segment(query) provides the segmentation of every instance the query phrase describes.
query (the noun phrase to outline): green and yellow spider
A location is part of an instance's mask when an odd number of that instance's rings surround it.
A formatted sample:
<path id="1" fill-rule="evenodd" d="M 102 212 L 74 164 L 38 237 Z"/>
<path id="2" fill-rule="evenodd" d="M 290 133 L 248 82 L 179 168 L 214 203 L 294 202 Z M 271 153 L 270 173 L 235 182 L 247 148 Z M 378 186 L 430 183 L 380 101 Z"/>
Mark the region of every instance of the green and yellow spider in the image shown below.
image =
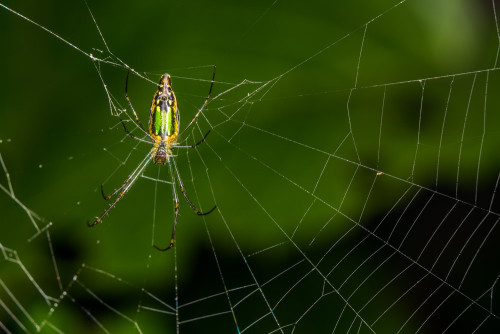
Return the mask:
<path id="1" fill-rule="evenodd" d="M 185 191 L 179 171 L 175 161 L 175 157 L 172 153 L 172 148 L 193 148 L 203 143 L 210 132 L 209 130 L 200 141 L 190 146 L 186 146 L 178 145 L 177 139 L 179 135 L 180 117 L 176 96 L 172 88 L 171 76 L 167 72 L 161 76 L 158 88 L 153 98 L 150 110 L 149 123 L 148 130 L 146 131 L 133 107 L 128 94 L 128 85 L 129 71 L 127 75 L 125 89 L 125 97 L 135 117 L 135 121 L 149 138 L 146 142 L 151 142 L 153 146 L 150 151 L 123 183 L 120 187 L 115 190 L 111 195 L 104 195 L 103 185 L 101 185 L 101 193 L 104 199 L 108 200 L 116 196 L 113 203 L 97 218 L 92 223 L 88 220 L 87 225 L 91 227 L 99 224 L 102 220 L 109 212 L 127 193 L 152 159 L 155 164 L 162 165 L 168 164 L 172 178 L 172 185 L 174 200 L 174 221 L 170 243 L 167 247 L 163 248 L 153 245 L 157 249 L 161 251 L 165 251 L 173 247 L 175 238 L 177 219 L 179 211 L 179 202 L 176 187 L 176 179 L 174 175 L 174 171 L 182 194 L 195 213 L 200 216 L 209 214 L 216 209 L 216 205 L 207 212 L 200 212 L 188 197 Z M 216 67 L 214 68 L 209 92 L 202 106 L 188 125 L 183 131 L 186 131 L 189 127 L 195 123 L 198 117 L 204 109 L 210 99 L 215 77 Z M 126 127 L 124 121 L 120 119 L 124 129 L 127 134 L 134 139 L 145 141 L 144 139 L 134 136 Z"/>

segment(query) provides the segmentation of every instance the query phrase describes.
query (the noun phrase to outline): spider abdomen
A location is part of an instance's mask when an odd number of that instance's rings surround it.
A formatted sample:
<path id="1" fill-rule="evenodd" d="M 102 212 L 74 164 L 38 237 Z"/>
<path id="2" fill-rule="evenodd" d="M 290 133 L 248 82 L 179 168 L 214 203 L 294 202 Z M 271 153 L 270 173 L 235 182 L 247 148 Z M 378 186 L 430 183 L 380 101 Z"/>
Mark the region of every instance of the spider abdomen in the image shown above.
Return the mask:
<path id="1" fill-rule="evenodd" d="M 149 134 L 156 140 L 160 140 L 166 142 L 174 142 L 179 133 L 179 120 L 180 120 L 176 97 L 172 89 L 170 76 L 166 73 L 161 78 L 156 92 L 153 98 L 150 111 L 149 128 Z"/>

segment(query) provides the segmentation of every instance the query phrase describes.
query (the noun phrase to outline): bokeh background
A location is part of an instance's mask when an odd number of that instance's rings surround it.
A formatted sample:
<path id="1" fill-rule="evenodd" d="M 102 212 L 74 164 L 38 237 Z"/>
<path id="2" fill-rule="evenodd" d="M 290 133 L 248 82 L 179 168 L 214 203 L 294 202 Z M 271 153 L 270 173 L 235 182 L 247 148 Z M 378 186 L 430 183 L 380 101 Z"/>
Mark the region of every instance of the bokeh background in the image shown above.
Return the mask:
<path id="1" fill-rule="evenodd" d="M 49 241 L 44 233 L 28 243 L 35 230 L 24 210 L 4 192 L 0 196 L 0 244 L 16 251 L 32 278 L 31 282 L 17 263 L 0 259 L 0 278 L 38 323 L 47 322 L 42 331 L 75 333 L 92 331 L 135 332 L 137 323 L 143 333 L 176 332 L 176 316 L 140 308 L 164 309 L 151 295 L 175 307 L 176 292 L 181 305 L 196 301 L 180 309 L 181 332 L 233 333 L 237 330 L 227 303 L 230 295 L 234 304 L 249 292 L 242 287 L 258 283 L 264 292 L 251 294 L 234 309 L 240 327 L 251 333 L 267 333 L 277 329 L 268 307 L 285 298 L 274 311 L 281 325 L 298 322 L 294 333 L 331 332 L 337 318 L 349 318 L 342 298 L 312 299 L 325 283 L 322 278 L 309 274 L 306 258 L 323 263 L 325 273 L 336 268 L 331 280 L 337 289 L 345 280 L 367 296 L 377 290 L 348 277 L 383 243 L 397 248 L 416 225 L 422 228 L 399 250 L 403 256 L 387 269 L 374 270 L 393 253 L 376 253 L 374 265 L 356 273 L 373 274 L 369 285 L 396 279 L 409 258 L 417 259 L 420 250 L 432 239 L 433 256 L 419 258 L 416 268 L 404 272 L 407 277 L 361 314 L 363 319 L 375 320 L 382 310 L 395 312 L 372 327 L 378 333 L 396 332 L 409 316 L 405 331 L 442 332 L 468 305 L 474 313 L 459 318 L 472 327 L 461 327 L 469 333 L 487 316 L 478 332 L 488 333 L 499 328 L 495 280 L 498 276 L 498 229 L 490 228 L 498 221 L 499 203 L 491 198 L 497 189 L 499 136 L 498 28 L 493 9 L 495 2 L 458 0 L 424 1 L 278 1 L 150 1 L 146 3 L 116 1 L 87 1 L 113 57 L 109 55 L 84 1 L 2 2 L 90 54 L 117 63 L 117 58 L 151 80 L 130 76 L 129 94 L 141 120 L 146 123 L 156 81 L 164 71 L 172 75 L 181 113 L 181 127 L 187 125 L 207 95 L 213 64 L 218 66 L 213 98 L 194 130 L 182 138 L 191 144 L 213 127 L 207 141 L 194 152 L 178 151 L 177 160 L 190 198 L 205 211 L 216 203 L 219 210 L 201 219 L 195 215 L 181 196 L 176 249 L 162 254 L 150 246 L 168 244 L 172 222 L 172 196 L 169 184 L 142 178 L 100 226 L 90 229 L 85 225 L 107 207 L 100 194 L 100 183 L 109 191 L 118 186 L 149 150 L 126 136 L 107 98 L 111 94 L 114 106 L 127 107 L 124 95 L 126 68 L 96 61 L 21 17 L 0 7 L 0 150 L 18 199 L 40 216 L 40 228 L 51 222 Z M 441 320 L 424 321 L 446 297 L 422 306 L 411 286 L 424 268 L 432 268 L 429 275 L 442 278 L 458 298 Z M 451 263 L 431 265 L 447 239 L 454 257 L 463 246 L 468 255 L 479 254 L 469 274 L 446 275 Z M 31 283 L 36 282 L 48 296 L 59 298 L 59 281 L 70 296 L 53 312 Z M 150 178 L 169 181 L 168 169 L 151 166 L 144 173 Z M 430 237 L 452 205 L 458 205 L 446 222 L 442 239 Z M 0 322 L 14 332 L 23 330 L 5 310 L 0 311 Z M 466 243 L 466 237 L 483 221 L 476 240 Z M 431 282 L 420 296 L 439 296 Z M 19 320 L 31 333 L 36 328 L 21 314 Z M 358 309 L 368 301 L 360 297 L 349 304 Z M 350 320 L 337 326 L 337 332 L 348 332 Z M 383 220 L 387 224 L 358 246 Z M 450 237 L 463 220 L 467 222 L 455 239 Z M 479 296 L 492 287 L 491 302 Z M 389 308 L 407 290 L 410 297 Z M 4 288 L 0 300 L 13 302 Z M 375 188 L 373 178 L 377 171 L 383 173 Z M 8 188 L 6 174 L 1 172 L 0 183 Z M 202 297 L 221 294 L 205 303 Z M 78 282 L 67 288 L 76 272 Z M 409 317 L 417 309 L 426 315 Z M 363 333 L 371 330 L 356 322 Z M 201 319 L 218 311 L 225 314 Z M 408 195 L 395 205 L 409 187 Z"/>

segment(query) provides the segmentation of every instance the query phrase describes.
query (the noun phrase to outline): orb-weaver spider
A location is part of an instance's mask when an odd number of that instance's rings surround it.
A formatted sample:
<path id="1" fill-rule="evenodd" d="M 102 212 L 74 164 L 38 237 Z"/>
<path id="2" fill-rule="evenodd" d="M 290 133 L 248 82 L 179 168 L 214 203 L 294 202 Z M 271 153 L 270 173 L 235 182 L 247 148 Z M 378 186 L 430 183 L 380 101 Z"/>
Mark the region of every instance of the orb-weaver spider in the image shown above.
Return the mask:
<path id="1" fill-rule="evenodd" d="M 108 200 L 116 196 L 113 203 L 97 218 L 92 223 L 88 220 L 87 225 L 90 227 L 97 225 L 109 212 L 127 193 L 152 159 L 155 164 L 163 165 L 168 164 L 172 181 L 172 188 L 174 199 L 174 221 L 170 243 L 167 247 L 163 248 L 153 245 L 157 249 L 161 251 L 165 251 L 173 247 L 175 238 L 177 219 L 179 211 L 179 202 L 176 187 L 176 179 L 173 172 L 175 172 L 180 190 L 186 200 L 195 213 L 200 216 L 209 214 L 216 209 L 216 205 L 207 212 L 200 212 L 188 197 L 185 191 L 179 171 L 175 161 L 175 157 L 172 153 L 172 148 L 193 148 L 203 143 L 210 132 L 209 130 L 200 141 L 190 146 L 178 145 L 177 139 L 179 135 L 180 114 L 178 109 L 176 96 L 172 88 L 171 78 L 168 72 L 162 75 L 151 104 L 148 130 L 146 131 L 133 107 L 128 94 L 128 85 L 129 71 L 127 75 L 125 87 L 125 97 L 135 117 L 135 121 L 148 137 L 153 146 L 150 151 L 129 176 L 125 180 L 121 186 L 115 190 L 109 195 L 105 195 L 102 183 L 101 186 L 101 193 L 104 199 Z M 195 123 L 198 117 L 204 109 L 210 99 L 215 77 L 216 67 L 214 68 L 209 92 L 202 106 L 188 125 L 183 131 L 186 131 L 189 127 Z M 119 119 L 126 133 L 134 139 L 144 141 L 144 139 L 134 136 L 127 128 L 123 120 Z"/>

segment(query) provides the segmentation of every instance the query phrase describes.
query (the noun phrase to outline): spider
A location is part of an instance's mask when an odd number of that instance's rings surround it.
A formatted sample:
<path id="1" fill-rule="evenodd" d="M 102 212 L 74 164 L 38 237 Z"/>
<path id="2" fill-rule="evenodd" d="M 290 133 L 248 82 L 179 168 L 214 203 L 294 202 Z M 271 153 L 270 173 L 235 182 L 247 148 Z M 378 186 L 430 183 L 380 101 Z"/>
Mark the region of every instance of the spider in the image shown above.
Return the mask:
<path id="1" fill-rule="evenodd" d="M 120 187 L 115 190 L 109 195 L 105 195 L 102 183 L 101 186 L 101 193 L 104 199 L 108 200 L 115 197 L 113 203 L 97 218 L 93 222 L 87 221 L 87 226 L 92 227 L 100 223 L 109 212 L 127 193 L 141 174 L 151 161 L 159 165 L 168 165 L 172 179 L 172 187 L 174 199 L 174 222 L 169 246 L 163 248 L 153 245 L 157 250 L 165 251 L 173 247 L 175 238 L 177 219 L 179 211 L 179 204 L 178 195 L 176 187 L 176 177 L 181 192 L 184 197 L 194 212 L 199 216 L 208 215 L 216 209 L 216 205 L 206 212 L 199 211 L 186 194 L 180 174 L 171 148 L 193 148 L 203 143 L 210 132 L 210 129 L 200 141 L 190 146 L 178 145 L 177 139 L 179 134 L 180 115 L 175 94 L 172 88 L 171 76 L 167 72 L 161 76 L 158 87 L 151 104 L 148 130 L 146 131 L 134 109 L 128 94 L 128 81 L 130 69 L 127 74 L 125 88 L 125 97 L 135 117 L 135 121 L 148 136 L 150 142 L 154 145 L 146 156 L 126 179 Z M 183 131 L 185 131 L 196 122 L 198 117 L 204 109 L 210 99 L 215 77 L 216 67 L 214 66 L 212 78 L 208 94 L 203 104 L 189 124 Z M 134 136 L 127 128 L 123 120 L 119 119 L 125 131 L 131 138 L 142 141 L 146 140 Z"/>

